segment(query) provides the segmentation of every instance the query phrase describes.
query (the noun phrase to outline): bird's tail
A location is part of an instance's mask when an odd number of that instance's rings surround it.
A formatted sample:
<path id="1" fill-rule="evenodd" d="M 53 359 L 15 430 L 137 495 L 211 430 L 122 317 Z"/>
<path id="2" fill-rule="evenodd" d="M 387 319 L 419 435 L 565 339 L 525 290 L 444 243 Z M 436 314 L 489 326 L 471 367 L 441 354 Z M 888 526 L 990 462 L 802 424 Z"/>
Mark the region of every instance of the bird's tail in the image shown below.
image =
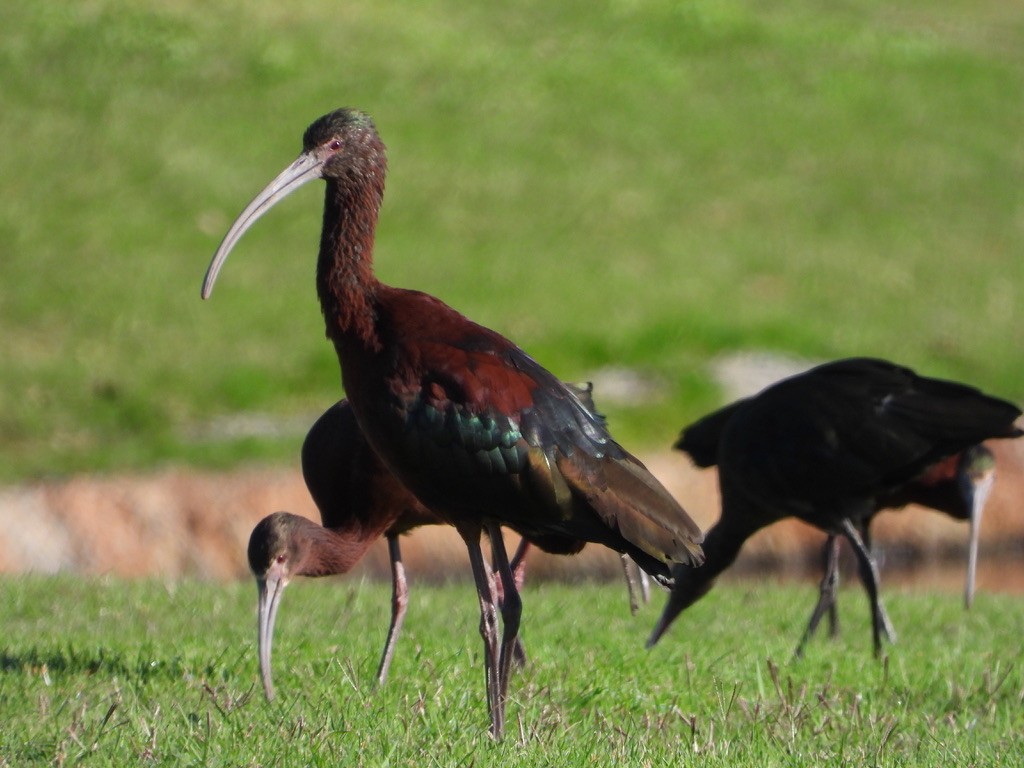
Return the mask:
<path id="1" fill-rule="evenodd" d="M 684 428 L 673 447 L 689 455 L 695 466 L 702 468 L 716 466 L 718 459 L 718 450 L 726 425 L 739 408 L 746 403 L 746 399 L 739 400 L 704 417 Z"/>
<path id="2" fill-rule="evenodd" d="M 557 460 L 558 469 L 573 493 L 586 498 L 605 523 L 643 553 L 659 562 L 699 565 L 703 562 L 703 553 L 700 545 L 704 538 L 701 530 L 663 485 L 636 459 L 627 454 L 620 458 L 606 456 L 600 461 L 598 482 L 591 476 L 584 479 L 582 470 L 569 459 L 561 457 Z M 643 568 L 644 558 L 635 558 Z"/>

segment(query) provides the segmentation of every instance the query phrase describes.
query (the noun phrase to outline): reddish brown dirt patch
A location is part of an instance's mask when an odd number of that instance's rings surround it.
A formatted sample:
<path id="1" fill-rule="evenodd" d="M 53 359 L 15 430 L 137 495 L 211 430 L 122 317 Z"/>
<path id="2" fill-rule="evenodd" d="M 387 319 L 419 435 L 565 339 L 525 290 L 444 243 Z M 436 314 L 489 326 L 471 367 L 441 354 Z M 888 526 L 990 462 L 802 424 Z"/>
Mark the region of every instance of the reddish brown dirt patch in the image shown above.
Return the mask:
<path id="1" fill-rule="evenodd" d="M 319 519 L 297 470 L 249 468 L 224 475 L 176 468 L 142 475 L 106 477 L 78 476 L 64 481 L 0 488 L 0 573 L 65 571 L 86 574 L 227 579 L 246 577 L 245 547 L 253 525 L 266 514 L 282 509 Z M 967 527 L 938 514 L 912 509 L 881 516 L 873 530 L 880 549 L 913 559 L 916 574 L 932 572 L 935 586 L 960 587 Z M 1024 469 L 1024 441 L 993 443 L 1000 473 L 984 519 L 982 552 L 1013 553 L 1014 563 L 1024 546 L 1024 516 L 1019 511 Z M 735 572 L 766 571 L 793 578 L 816 574 L 822 534 L 796 521 L 784 521 L 761 532 L 747 544 Z M 437 527 L 419 530 L 402 542 L 410 578 L 437 580 L 466 577 L 468 566 L 463 546 L 450 530 Z M 682 455 L 660 454 L 645 457 L 647 464 L 705 529 L 718 517 L 715 472 L 696 472 Z M 618 578 L 620 566 L 617 556 L 598 547 L 589 547 L 575 558 L 531 555 L 530 579 Z M 1004 564 L 982 570 L 978 583 L 981 590 L 1015 589 L 1024 585 L 1024 575 Z M 388 578 L 386 547 L 382 543 L 372 549 L 355 573 Z M 938 576 L 937 564 L 950 555 L 956 556 L 948 576 Z"/>

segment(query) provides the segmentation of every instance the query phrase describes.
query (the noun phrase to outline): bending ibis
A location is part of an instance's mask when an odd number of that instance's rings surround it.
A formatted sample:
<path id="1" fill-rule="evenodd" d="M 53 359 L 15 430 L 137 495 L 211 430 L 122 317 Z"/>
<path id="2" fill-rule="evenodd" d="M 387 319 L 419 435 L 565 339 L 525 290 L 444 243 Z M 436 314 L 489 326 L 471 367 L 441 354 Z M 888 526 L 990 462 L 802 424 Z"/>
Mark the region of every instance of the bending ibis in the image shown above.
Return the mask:
<path id="1" fill-rule="evenodd" d="M 322 526 L 298 515 L 278 511 L 264 518 L 253 528 L 248 547 L 248 561 L 258 585 L 258 650 L 262 683 L 268 700 L 274 698 L 271 667 L 271 650 L 276 613 L 285 587 L 294 576 L 326 576 L 347 573 L 379 537 L 387 537 L 392 577 L 392 616 L 377 674 L 378 684 L 385 683 L 408 603 L 408 590 L 398 536 L 422 525 L 441 524 L 441 520 L 422 505 L 391 474 L 368 446 L 347 403 L 341 400 L 320 416 L 308 433 L 302 447 L 301 461 L 304 480 L 321 516 Z M 513 560 L 513 573 L 522 582 L 527 544 L 524 538 Z"/>
<path id="2" fill-rule="evenodd" d="M 893 634 L 878 594 L 878 571 L 863 536 L 871 517 L 880 509 L 917 501 L 937 505 L 933 493 L 961 456 L 988 438 L 1013 438 L 1023 434 L 1013 423 L 1022 413 L 1016 406 L 963 384 L 919 376 L 912 371 L 881 359 L 853 358 L 825 364 L 772 385 L 756 396 L 729 405 L 686 428 L 676 446 L 689 453 L 698 466 L 718 466 L 722 505 L 721 519 L 708 531 L 704 547 L 707 560 L 700 570 L 675 570 L 675 584 L 662 615 L 647 643 L 652 647 L 680 613 L 709 591 L 716 577 L 734 561 L 744 541 L 762 527 L 786 517 L 796 517 L 825 531 L 831 537 L 845 536 L 853 547 L 871 606 L 874 651 L 880 654 L 882 633 Z M 987 492 L 983 481 L 971 507 L 979 509 Z M 829 598 L 825 587 L 815 614 L 827 609 Z M 805 634 L 805 641 L 820 618 L 818 614 Z"/>
<path id="3" fill-rule="evenodd" d="M 442 524 L 442 520 L 420 504 L 392 475 L 367 445 L 348 402 L 341 400 L 323 413 L 309 431 L 302 446 L 301 463 L 304 480 L 321 516 L 322 527 L 301 516 L 279 511 L 261 520 L 252 532 L 248 548 L 248 560 L 258 586 L 258 648 L 262 683 L 268 700 L 274 699 L 271 664 L 271 649 L 277 609 L 285 587 L 294 576 L 328 576 L 349 572 L 381 534 L 387 537 L 392 576 L 392 616 L 377 674 L 378 684 L 384 685 L 407 609 L 408 589 L 398 536 L 422 525 Z M 523 586 L 529 540 L 522 538 L 512 559 L 512 570 L 517 590 Z M 583 387 L 571 385 L 588 407 L 593 407 L 590 384 Z M 623 555 L 632 606 L 635 601 L 628 557 Z M 520 643 L 515 650 L 517 662 L 525 664 L 525 653 Z M 495 584 L 499 606 L 502 601 L 500 578 Z"/>
<path id="4" fill-rule="evenodd" d="M 456 528 L 466 544 L 479 599 L 487 694 L 492 736 L 501 738 L 512 650 L 519 632 L 521 605 L 499 531 L 505 524 L 545 550 L 565 554 L 578 552 L 586 542 L 599 543 L 630 556 L 639 566 L 667 584 L 671 579 L 669 564 L 698 564 L 701 559 L 701 532 L 684 510 L 640 462 L 615 442 L 598 416 L 575 393 L 506 338 L 471 321 L 431 295 L 384 285 L 374 275 L 372 257 L 387 165 L 385 147 L 369 115 L 342 108 L 315 120 L 305 132 L 301 155 L 253 199 L 230 228 L 209 266 L 201 293 L 207 298 L 230 251 L 255 221 L 279 201 L 314 178 L 326 181 L 323 223 L 315 281 L 328 337 L 334 344 L 341 368 L 342 382 L 357 421 L 370 446 L 400 481 L 429 509 Z M 479 540 L 487 532 L 504 587 L 501 646 L 490 572 L 483 559 Z"/>

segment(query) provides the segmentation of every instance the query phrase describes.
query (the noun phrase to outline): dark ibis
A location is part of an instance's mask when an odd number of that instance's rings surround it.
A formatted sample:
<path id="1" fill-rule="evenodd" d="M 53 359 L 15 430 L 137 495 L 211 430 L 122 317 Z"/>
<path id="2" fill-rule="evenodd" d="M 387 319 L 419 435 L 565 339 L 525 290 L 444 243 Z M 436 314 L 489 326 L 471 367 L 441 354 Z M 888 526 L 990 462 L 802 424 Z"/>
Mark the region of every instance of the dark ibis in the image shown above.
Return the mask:
<path id="1" fill-rule="evenodd" d="M 258 586 L 258 647 L 262 683 L 268 700 L 273 700 L 271 652 L 276 613 L 284 588 L 294 576 L 327 576 L 348 573 L 381 535 L 387 537 L 392 577 L 392 607 L 391 620 L 377 674 L 378 685 L 385 684 L 408 604 L 408 589 L 398 536 L 422 525 L 442 524 L 442 520 L 423 506 L 384 466 L 365 441 L 349 404 L 343 399 L 323 413 L 309 431 L 302 446 L 301 463 L 304 481 L 320 513 L 322 527 L 301 516 L 277 511 L 260 521 L 251 534 L 247 557 Z M 512 571 L 517 589 L 523 588 L 529 540 L 522 538 L 512 559 Z M 623 554 L 632 607 L 636 604 L 634 564 Z M 582 387 L 570 384 L 589 408 L 593 406 L 590 384 Z M 525 652 L 520 643 L 515 650 L 517 662 L 525 664 Z M 502 603 L 501 579 L 496 582 L 497 602 Z"/>
<path id="2" fill-rule="evenodd" d="M 572 555 L 590 541 L 629 555 L 640 567 L 666 584 L 671 581 L 670 564 L 699 564 L 702 533 L 680 505 L 637 459 L 615 442 L 598 416 L 568 387 L 505 337 L 471 321 L 433 296 L 380 283 L 372 270 L 375 234 L 385 186 L 386 150 L 369 115 L 341 108 L 314 121 L 305 132 L 301 154 L 250 202 L 229 230 L 210 263 L 201 293 L 206 298 L 231 249 L 254 222 L 279 201 L 313 179 L 325 179 L 326 185 L 316 284 L 327 333 L 339 357 L 342 383 L 362 433 L 382 461 L 425 506 L 457 529 L 467 547 L 479 599 L 487 697 L 493 737 L 502 737 L 511 654 L 518 636 L 522 607 L 499 530 L 506 525 L 546 551 Z M 483 560 L 480 541 L 486 531 L 504 588 L 500 645 L 491 572 Z"/>
<path id="3" fill-rule="evenodd" d="M 757 530 L 785 517 L 796 517 L 828 533 L 830 554 L 841 535 L 851 543 L 871 606 L 874 651 L 880 654 L 882 634 L 894 635 L 878 594 L 878 570 L 864 537 L 875 512 L 915 501 L 976 519 L 990 483 L 979 476 L 970 503 L 937 499 L 976 475 L 985 462 L 974 465 L 969 456 L 982 440 L 1021 436 L 1015 424 L 1021 409 L 964 384 L 919 376 L 909 369 L 879 359 L 853 358 L 825 364 L 770 386 L 757 395 L 732 404 L 701 419 L 685 429 L 675 446 L 687 452 L 698 466 L 718 466 L 722 504 L 721 518 L 708 532 L 703 546 L 707 561 L 701 569 L 675 569 L 675 583 L 664 610 L 647 643 L 653 647 L 678 615 L 710 590 L 717 576 L 733 563 L 743 543 Z M 835 596 L 826 585 L 803 640 L 807 639 Z M 949 481 L 964 455 L 968 462 L 961 478 Z M 835 575 L 830 562 L 826 579 Z"/>
<path id="4" fill-rule="evenodd" d="M 347 403 L 343 399 L 323 413 L 308 432 L 301 451 L 302 475 L 321 516 L 322 526 L 301 516 L 278 511 L 262 519 L 251 533 L 247 556 L 258 587 L 258 646 L 261 677 L 267 698 L 274 699 L 271 666 L 271 650 L 276 613 L 285 587 L 294 576 L 326 576 L 348 573 L 376 540 L 383 536 L 387 538 L 392 578 L 392 605 L 391 620 L 377 674 L 378 683 L 384 685 L 407 608 L 408 589 L 398 536 L 416 527 L 443 523 L 398 482 L 368 446 Z M 513 572 L 522 579 L 526 539 L 513 559 Z"/>

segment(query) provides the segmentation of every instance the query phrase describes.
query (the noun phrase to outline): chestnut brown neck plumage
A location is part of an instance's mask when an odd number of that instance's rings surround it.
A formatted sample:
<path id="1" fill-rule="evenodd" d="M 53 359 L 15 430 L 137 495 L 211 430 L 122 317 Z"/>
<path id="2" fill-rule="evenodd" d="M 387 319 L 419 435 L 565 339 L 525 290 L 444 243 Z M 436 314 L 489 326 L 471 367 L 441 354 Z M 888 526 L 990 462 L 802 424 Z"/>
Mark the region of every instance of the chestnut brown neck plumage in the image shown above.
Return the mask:
<path id="1" fill-rule="evenodd" d="M 371 544 L 380 537 L 381 532 L 347 531 L 343 533 L 313 525 L 304 532 L 309 546 L 302 568 L 296 575 L 315 577 L 347 573 L 362 557 Z"/>
<path id="2" fill-rule="evenodd" d="M 267 572 L 279 555 L 284 554 L 288 561 L 287 570 L 289 576 L 303 576 L 316 577 L 347 573 L 357 563 L 374 541 L 382 535 L 383 531 L 355 523 L 342 529 L 328 529 L 298 515 L 281 512 L 266 517 L 254 530 L 249 545 L 250 567 L 256 575 Z"/>
<path id="3" fill-rule="evenodd" d="M 383 198 L 386 162 L 384 145 L 372 129 L 365 129 L 358 135 L 360 150 L 341 171 L 325 174 L 326 186 L 323 223 L 317 271 L 317 289 L 326 325 L 326 333 L 337 345 L 344 336 L 358 341 L 376 352 L 382 347 L 374 326 L 376 316 L 374 298 L 381 285 L 374 275 L 372 259 L 375 233 L 379 211 Z"/>

